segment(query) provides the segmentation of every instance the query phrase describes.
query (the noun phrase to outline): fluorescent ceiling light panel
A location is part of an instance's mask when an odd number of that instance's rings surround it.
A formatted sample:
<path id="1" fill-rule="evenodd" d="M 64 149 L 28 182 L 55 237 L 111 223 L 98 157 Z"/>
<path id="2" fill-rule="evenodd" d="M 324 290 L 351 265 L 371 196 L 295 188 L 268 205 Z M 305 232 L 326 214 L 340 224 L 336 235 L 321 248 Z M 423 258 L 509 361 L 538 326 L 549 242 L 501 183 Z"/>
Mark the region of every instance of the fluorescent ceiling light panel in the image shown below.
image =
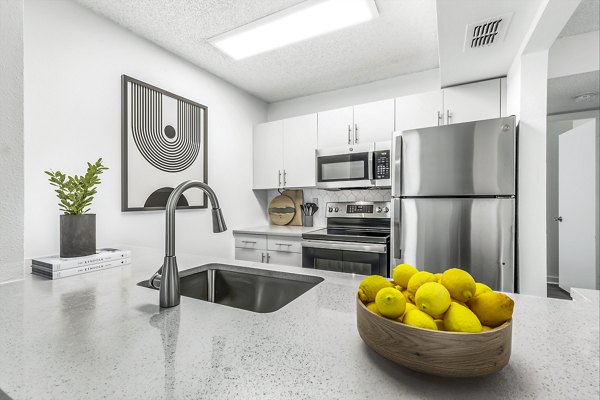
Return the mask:
<path id="1" fill-rule="evenodd" d="M 331 32 L 368 21 L 378 16 L 378 12 L 374 0 L 310 0 L 295 6 L 291 7 L 210 39 L 210 43 L 234 59 L 239 60 Z"/>

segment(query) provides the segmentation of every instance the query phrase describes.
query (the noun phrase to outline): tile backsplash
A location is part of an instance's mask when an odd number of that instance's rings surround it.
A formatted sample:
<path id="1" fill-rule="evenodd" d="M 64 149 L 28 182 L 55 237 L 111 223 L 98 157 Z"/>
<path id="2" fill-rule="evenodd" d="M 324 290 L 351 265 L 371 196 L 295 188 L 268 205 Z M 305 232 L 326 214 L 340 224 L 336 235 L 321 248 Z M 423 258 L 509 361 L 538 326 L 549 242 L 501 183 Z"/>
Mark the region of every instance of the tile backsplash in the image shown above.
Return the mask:
<path id="1" fill-rule="evenodd" d="M 325 209 L 327 202 L 342 202 L 365 201 L 390 201 L 391 197 L 391 189 L 373 189 L 351 190 L 345 190 L 331 191 L 320 189 L 303 189 L 304 198 L 304 202 L 314 202 L 313 199 L 318 199 L 317 203 L 320 209 L 315 213 L 313 222 L 314 226 L 326 226 Z M 279 194 L 277 190 L 268 190 L 268 203 Z"/>

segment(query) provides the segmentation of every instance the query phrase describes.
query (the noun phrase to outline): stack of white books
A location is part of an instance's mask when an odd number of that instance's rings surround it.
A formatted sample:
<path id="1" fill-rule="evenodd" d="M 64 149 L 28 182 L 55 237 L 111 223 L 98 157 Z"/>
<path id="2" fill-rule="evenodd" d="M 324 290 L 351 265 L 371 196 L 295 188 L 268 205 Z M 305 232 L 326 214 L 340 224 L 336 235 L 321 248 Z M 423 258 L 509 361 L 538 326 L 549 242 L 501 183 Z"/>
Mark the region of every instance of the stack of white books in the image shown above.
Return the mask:
<path id="1" fill-rule="evenodd" d="M 87 256 L 70 258 L 61 258 L 58 256 L 51 256 L 32 259 L 32 273 L 50 279 L 57 279 L 115 267 L 130 264 L 131 260 L 131 251 L 129 250 L 110 248 L 103 248 L 97 250 L 95 254 Z"/>

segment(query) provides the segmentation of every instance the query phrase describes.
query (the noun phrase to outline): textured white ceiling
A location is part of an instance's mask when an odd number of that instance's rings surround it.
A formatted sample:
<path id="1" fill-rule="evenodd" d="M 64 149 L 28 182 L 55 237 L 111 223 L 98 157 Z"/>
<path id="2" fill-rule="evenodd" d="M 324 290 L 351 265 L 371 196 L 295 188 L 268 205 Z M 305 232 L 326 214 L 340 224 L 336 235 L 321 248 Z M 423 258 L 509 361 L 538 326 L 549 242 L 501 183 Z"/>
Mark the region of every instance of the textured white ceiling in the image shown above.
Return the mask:
<path id="1" fill-rule="evenodd" d="M 547 114 L 554 114 L 596 109 L 600 108 L 600 71 L 593 71 L 585 73 L 572 75 L 548 80 L 548 99 Z M 582 102 L 578 103 L 574 101 L 574 97 L 587 92 L 594 92 L 598 95 L 590 102 Z"/>
<path id="2" fill-rule="evenodd" d="M 559 35 L 559 38 L 563 37 L 576 35 L 599 30 L 600 28 L 600 0 L 582 0 L 577 8 Z"/>
<path id="3" fill-rule="evenodd" d="M 207 42 L 209 38 L 238 27 L 270 14 L 302 2 L 301 0 L 179 0 L 175 1 L 149 0 L 75 0 L 83 5 L 218 76 L 268 102 L 272 102 L 347 87 L 438 67 L 438 48 L 435 0 L 375 0 L 380 16 L 369 22 L 236 62 L 220 52 Z"/>

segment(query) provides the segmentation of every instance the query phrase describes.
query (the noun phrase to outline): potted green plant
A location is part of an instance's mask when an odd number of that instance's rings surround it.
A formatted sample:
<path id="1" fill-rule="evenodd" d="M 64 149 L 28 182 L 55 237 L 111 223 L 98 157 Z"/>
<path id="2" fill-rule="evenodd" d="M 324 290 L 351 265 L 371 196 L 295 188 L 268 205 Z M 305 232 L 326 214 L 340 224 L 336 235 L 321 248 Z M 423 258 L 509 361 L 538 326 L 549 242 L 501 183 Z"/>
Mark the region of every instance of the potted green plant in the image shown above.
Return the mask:
<path id="1" fill-rule="evenodd" d="M 99 176 L 108 168 L 102 164 L 102 157 L 93 164 L 87 163 L 88 168 L 85 175 L 68 176 L 60 171 L 44 171 L 49 177 L 50 185 L 56 187 L 55 191 L 59 200 L 59 208 L 63 213 L 60 217 L 60 257 L 69 258 L 90 255 L 96 253 L 96 214 L 88 214 L 92 202 L 97 192 L 97 187 L 101 182 Z"/>

